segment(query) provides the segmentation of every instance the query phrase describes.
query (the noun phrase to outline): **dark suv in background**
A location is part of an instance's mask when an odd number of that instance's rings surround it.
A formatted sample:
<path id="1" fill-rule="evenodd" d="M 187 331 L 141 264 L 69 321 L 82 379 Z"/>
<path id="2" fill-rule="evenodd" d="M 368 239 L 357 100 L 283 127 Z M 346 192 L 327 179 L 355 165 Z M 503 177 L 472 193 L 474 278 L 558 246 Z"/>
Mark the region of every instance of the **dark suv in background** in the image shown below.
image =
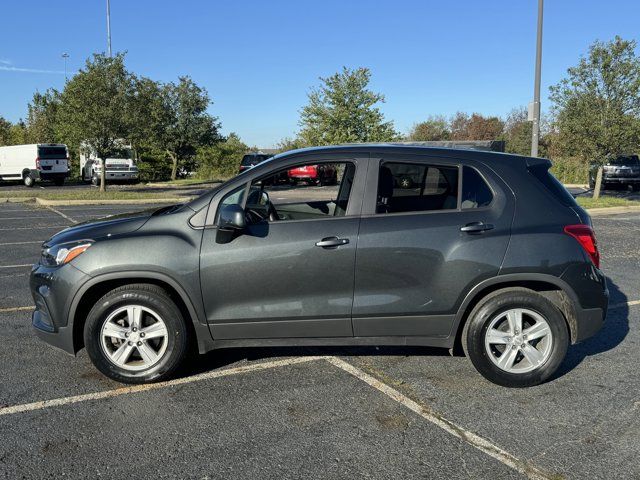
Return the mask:
<path id="1" fill-rule="evenodd" d="M 631 186 L 634 191 L 640 191 L 640 160 L 638 155 L 625 155 L 613 158 L 603 165 L 602 188 L 606 188 L 614 185 L 625 187 Z M 590 188 L 594 188 L 596 175 L 599 165 L 593 164 L 590 169 L 589 184 Z"/>
<path id="2" fill-rule="evenodd" d="M 56 234 L 43 244 L 42 257 L 31 273 L 31 288 L 36 307 L 32 318 L 36 333 L 44 340 L 74 355 L 84 346 L 96 367 L 108 377 L 131 383 L 158 381 L 173 374 L 193 346 L 201 353 L 217 348 L 269 345 L 418 345 L 449 348 L 461 347 L 481 374 L 501 386 L 520 387 L 535 385 L 550 378 L 562 362 L 569 345 L 593 336 L 604 322 L 608 293 L 589 216 L 548 170 L 549 160 L 478 151 L 383 145 L 354 145 L 292 151 L 267 160 L 189 203 L 75 226 Z M 293 168 L 330 164 L 336 167 L 337 184 L 312 188 L 273 181 Z M 409 170 L 415 180 L 408 188 L 399 181 Z"/>

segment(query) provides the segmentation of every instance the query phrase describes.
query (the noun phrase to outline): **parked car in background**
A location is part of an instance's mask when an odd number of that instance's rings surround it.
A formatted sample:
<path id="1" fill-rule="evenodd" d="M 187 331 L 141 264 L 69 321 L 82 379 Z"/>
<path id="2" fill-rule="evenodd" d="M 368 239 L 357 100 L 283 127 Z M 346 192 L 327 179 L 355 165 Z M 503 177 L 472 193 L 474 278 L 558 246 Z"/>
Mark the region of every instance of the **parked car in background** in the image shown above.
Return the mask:
<path id="1" fill-rule="evenodd" d="M 139 171 L 135 162 L 133 149 L 124 143 L 105 159 L 106 167 L 106 181 L 133 182 L 137 182 L 139 178 Z M 80 155 L 80 175 L 83 181 L 90 182 L 94 185 L 99 185 L 100 181 L 101 167 L 101 161 L 97 156 L 95 152 L 88 148 L 82 147 Z"/>
<path id="2" fill-rule="evenodd" d="M 272 157 L 273 155 L 264 154 L 258 153 L 251 153 L 243 156 L 239 169 L 239 173 L 240 173 L 253 167 Z"/>
<path id="3" fill-rule="evenodd" d="M 34 187 L 36 180 L 50 181 L 59 186 L 63 185 L 66 178 L 69 174 L 69 158 L 67 146 L 63 144 L 29 144 L 0 147 L 0 180 L 13 180 L 22 181 L 26 187 Z"/>
<path id="4" fill-rule="evenodd" d="M 302 181 L 316 185 L 333 185 L 337 184 L 338 176 L 336 165 L 328 163 L 326 164 L 308 165 L 288 170 L 288 176 L 290 183 L 296 183 Z"/>
<path id="5" fill-rule="evenodd" d="M 172 375 L 194 348 L 202 354 L 215 348 L 305 345 L 414 345 L 462 349 L 482 376 L 500 385 L 525 388 L 548 380 L 562 363 L 569 345 L 591 337 L 602 327 L 608 306 L 608 292 L 589 215 L 551 174 L 549 160 L 475 151 L 386 145 L 360 145 L 308 149 L 280 154 L 187 203 L 68 227 L 44 242 L 40 259 L 31 272 L 31 290 L 36 307 L 31 317 L 35 331 L 42 339 L 74 355 L 85 346 L 90 359 L 102 373 L 119 381 L 133 383 L 160 381 Z M 273 180 L 285 172 L 310 170 L 338 172 L 338 189 L 319 189 L 277 184 Z M 394 176 L 408 164 L 421 171 L 422 183 L 414 190 L 398 188 Z"/>
<path id="6" fill-rule="evenodd" d="M 626 187 L 631 186 L 634 191 L 640 191 L 640 160 L 638 155 L 621 155 L 610 160 L 603 165 L 602 189 L 615 185 Z M 599 165 L 593 163 L 590 170 L 589 183 L 590 188 L 594 188 L 597 171 Z"/>

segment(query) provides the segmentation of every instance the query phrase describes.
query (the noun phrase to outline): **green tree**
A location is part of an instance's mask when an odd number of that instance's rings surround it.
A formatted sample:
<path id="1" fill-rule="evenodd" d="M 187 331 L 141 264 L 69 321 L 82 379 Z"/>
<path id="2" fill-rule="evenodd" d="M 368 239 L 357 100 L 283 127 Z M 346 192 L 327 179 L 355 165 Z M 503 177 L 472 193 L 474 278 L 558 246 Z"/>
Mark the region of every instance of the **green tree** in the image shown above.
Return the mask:
<path id="1" fill-rule="evenodd" d="M 59 136 L 68 140 L 75 145 L 80 145 L 94 151 L 101 160 L 101 173 L 100 190 L 105 191 L 105 159 L 120 144 L 122 139 L 127 138 L 131 129 L 131 116 L 130 112 L 134 88 L 133 77 L 125 68 L 123 54 L 118 54 L 112 58 L 99 53 L 87 61 L 85 67 L 68 82 L 60 97 L 60 103 L 57 114 L 57 127 Z"/>
<path id="2" fill-rule="evenodd" d="M 28 136 L 27 129 L 26 125 L 22 119 L 15 124 L 11 125 L 9 133 L 9 145 L 19 145 L 28 143 Z"/>
<path id="3" fill-rule="evenodd" d="M 376 105 L 384 101 L 384 96 L 367 89 L 371 76 L 369 69 L 361 68 L 353 70 L 343 67 L 343 71 L 326 78 L 320 78 L 322 85 L 308 93 L 308 104 L 302 109 L 299 123 L 301 127 L 300 138 L 305 145 L 325 145 L 360 142 L 381 142 L 396 140 L 398 136 L 392 121 L 385 121 L 384 116 Z"/>
<path id="4" fill-rule="evenodd" d="M 175 180 L 180 166 L 190 170 L 194 168 L 194 160 L 198 148 L 214 145 L 220 138 L 218 131 L 220 127 L 219 120 L 208 113 L 207 109 L 211 102 L 208 93 L 204 88 L 200 87 L 189 77 L 180 77 L 178 83 L 171 83 L 164 85 L 161 89 L 161 96 L 162 102 L 159 109 L 154 109 L 153 124 L 150 128 L 155 142 L 168 155 L 172 162 L 171 179 Z"/>
<path id="5" fill-rule="evenodd" d="M 247 152 L 249 148 L 235 133 L 231 133 L 227 138 L 210 146 L 201 147 L 197 152 L 196 159 L 198 166 L 198 177 L 210 180 L 215 178 L 235 176 L 237 174 L 242 158 Z"/>
<path id="6" fill-rule="evenodd" d="M 635 54 L 636 42 L 624 40 L 617 36 L 614 40 L 606 43 L 597 41 L 590 46 L 588 55 L 581 58 L 577 65 L 568 69 L 568 76 L 551 88 L 552 110 L 561 148 L 565 156 L 576 156 L 585 161 L 604 161 L 608 156 L 636 152 L 640 143 L 640 58 Z"/>
<path id="7" fill-rule="evenodd" d="M 60 102 L 60 92 L 54 89 L 49 89 L 43 94 L 36 92 L 28 106 L 27 127 L 27 136 L 30 143 L 54 143 L 58 141 L 56 134 L 56 117 Z"/>
<path id="8" fill-rule="evenodd" d="M 0 146 L 10 145 L 11 137 L 11 129 L 12 125 L 11 122 L 0 116 Z"/>
<path id="9" fill-rule="evenodd" d="M 503 137 L 505 141 L 505 151 L 509 153 L 513 153 L 527 156 L 531 153 L 532 124 L 528 119 L 528 113 L 526 107 L 519 107 L 513 109 L 508 115 L 505 123 Z"/>
<path id="10" fill-rule="evenodd" d="M 276 147 L 279 153 L 297 149 L 304 148 L 309 146 L 303 140 L 298 137 L 292 138 L 285 137 L 277 143 Z"/>
<path id="11" fill-rule="evenodd" d="M 427 120 L 414 125 L 408 135 L 408 140 L 413 141 L 445 141 L 451 139 L 451 133 L 447 119 L 443 116 L 430 116 Z"/>

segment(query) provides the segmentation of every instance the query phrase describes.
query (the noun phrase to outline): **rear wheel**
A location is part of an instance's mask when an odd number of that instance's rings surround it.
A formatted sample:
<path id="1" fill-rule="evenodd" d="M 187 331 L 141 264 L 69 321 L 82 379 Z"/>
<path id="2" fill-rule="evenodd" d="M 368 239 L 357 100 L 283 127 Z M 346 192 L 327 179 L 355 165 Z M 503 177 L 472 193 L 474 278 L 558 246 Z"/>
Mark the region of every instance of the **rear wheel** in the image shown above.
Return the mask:
<path id="1" fill-rule="evenodd" d="M 23 181 L 24 185 L 31 188 L 32 187 L 35 185 L 35 179 L 32 177 L 30 172 L 27 172 L 23 174 Z"/>
<path id="2" fill-rule="evenodd" d="M 100 182 L 100 179 L 98 175 L 94 173 L 91 178 L 91 185 L 95 186 L 99 186 Z"/>
<path id="3" fill-rule="evenodd" d="M 557 369 L 565 357 L 569 341 L 569 332 L 562 314 L 551 301 L 534 291 L 522 288 L 513 288 L 499 291 L 489 295 L 478 304 L 471 313 L 462 335 L 463 347 L 474 366 L 484 377 L 496 384 L 508 387 L 525 387 L 537 385 L 549 379 Z"/>
<path id="4" fill-rule="evenodd" d="M 171 376 L 187 356 L 188 346 L 187 329 L 181 312 L 163 289 L 154 285 L 144 284 L 134 284 L 117 288 L 106 294 L 96 303 L 88 315 L 84 330 L 85 345 L 90 358 L 97 369 L 110 378 L 124 383 L 144 383 L 164 380 Z"/>

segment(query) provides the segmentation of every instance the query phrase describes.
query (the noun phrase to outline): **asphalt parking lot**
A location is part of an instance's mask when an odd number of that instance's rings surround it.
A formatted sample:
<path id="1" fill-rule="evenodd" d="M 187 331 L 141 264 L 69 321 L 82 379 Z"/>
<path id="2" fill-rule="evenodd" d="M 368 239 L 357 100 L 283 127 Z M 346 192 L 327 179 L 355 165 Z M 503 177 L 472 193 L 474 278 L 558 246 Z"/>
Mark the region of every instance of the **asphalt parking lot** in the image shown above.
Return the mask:
<path id="1" fill-rule="evenodd" d="M 0 478 L 37 478 L 117 476 L 167 478 L 559 478 L 640 478 L 640 373 L 638 363 L 640 304 L 640 214 L 593 218 L 602 254 L 603 269 L 610 279 L 611 307 L 604 330 L 596 337 L 572 347 L 557 377 L 542 386 L 522 390 L 506 389 L 484 381 L 467 360 L 438 349 L 414 348 L 239 349 L 209 353 L 184 376 L 166 384 L 128 388 L 106 379 L 93 368 L 84 352 L 76 359 L 41 342 L 31 334 L 28 277 L 31 264 L 37 260 L 41 242 L 63 227 L 100 216 L 138 210 L 145 206 L 73 206 L 50 209 L 29 204 L 2 203 L 0 213 Z"/>

